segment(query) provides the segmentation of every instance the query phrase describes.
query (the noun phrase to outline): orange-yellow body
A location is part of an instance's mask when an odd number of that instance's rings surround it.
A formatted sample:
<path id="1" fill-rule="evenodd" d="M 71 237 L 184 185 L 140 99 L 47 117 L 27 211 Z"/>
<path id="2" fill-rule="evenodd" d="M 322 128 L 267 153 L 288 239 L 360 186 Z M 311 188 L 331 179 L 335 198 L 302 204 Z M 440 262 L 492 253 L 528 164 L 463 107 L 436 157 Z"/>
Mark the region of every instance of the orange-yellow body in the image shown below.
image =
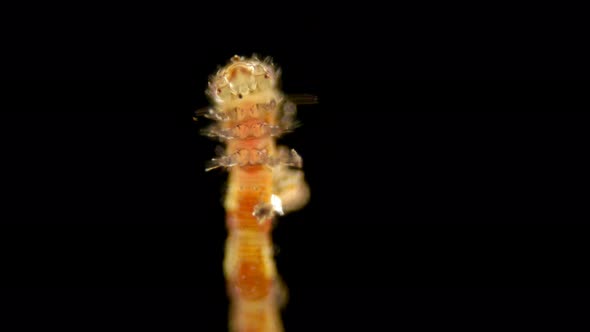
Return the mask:
<path id="1" fill-rule="evenodd" d="M 289 154 L 285 148 L 278 149 L 275 144 L 276 137 L 291 128 L 291 114 L 285 110 L 285 99 L 277 87 L 278 74 L 269 61 L 260 61 L 255 58 L 247 59 L 236 56 L 210 80 L 208 92 L 214 103 L 214 108 L 209 111 L 208 117 L 218 120 L 208 132 L 210 136 L 219 137 L 226 145 L 224 156 L 214 159 L 211 168 L 224 167 L 229 171 L 227 194 L 225 198 L 226 220 L 228 231 L 224 269 L 231 301 L 230 326 L 232 331 L 282 331 L 278 305 L 279 299 L 284 296 L 278 281 L 273 255 L 271 232 L 275 213 L 283 214 L 283 210 L 296 209 L 304 205 L 308 198 L 308 191 L 301 172 L 288 167 L 301 165 L 300 157 L 293 151 Z"/>

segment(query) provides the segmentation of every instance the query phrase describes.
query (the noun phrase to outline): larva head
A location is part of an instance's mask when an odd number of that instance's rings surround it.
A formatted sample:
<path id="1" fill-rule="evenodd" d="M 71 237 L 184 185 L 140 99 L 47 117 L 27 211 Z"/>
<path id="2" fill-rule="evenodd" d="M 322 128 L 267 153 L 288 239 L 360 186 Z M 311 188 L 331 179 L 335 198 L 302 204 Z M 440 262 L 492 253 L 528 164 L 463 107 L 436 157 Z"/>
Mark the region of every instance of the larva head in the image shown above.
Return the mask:
<path id="1" fill-rule="evenodd" d="M 235 55 L 226 66 L 222 68 L 213 76 L 209 82 L 209 87 L 207 93 L 218 103 L 222 103 L 234 100 L 238 100 L 250 95 L 256 94 L 274 89 L 278 78 L 278 73 L 268 59 L 263 61 L 258 60 L 256 57 L 248 58 L 242 57 Z"/>

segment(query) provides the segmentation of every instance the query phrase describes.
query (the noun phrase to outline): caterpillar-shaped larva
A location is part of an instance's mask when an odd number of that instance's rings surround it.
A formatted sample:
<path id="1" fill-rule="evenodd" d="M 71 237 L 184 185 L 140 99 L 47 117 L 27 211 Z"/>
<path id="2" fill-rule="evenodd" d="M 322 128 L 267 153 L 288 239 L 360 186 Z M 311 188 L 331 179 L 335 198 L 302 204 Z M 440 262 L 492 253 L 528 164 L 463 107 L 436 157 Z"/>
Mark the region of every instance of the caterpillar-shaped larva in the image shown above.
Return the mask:
<path id="1" fill-rule="evenodd" d="M 212 100 L 212 107 L 199 113 L 216 121 L 203 131 L 205 135 L 216 138 L 225 143 L 225 150 L 212 160 L 206 170 L 224 168 L 229 171 L 229 180 L 224 204 L 228 234 L 224 264 L 224 270 L 233 307 L 230 325 L 234 326 L 233 330 L 241 330 L 247 326 L 260 326 L 255 331 L 278 331 L 280 323 L 275 305 L 277 292 L 280 292 L 273 256 L 273 248 L 270 233 L 274 216 L 298 209 L 305 205 L 309 197 L 309 191 L 301 171 L 302 159 L 294 150 L 276 146 L 276 139 L 294 128 L 296 106 L 277 88 L 279 72 L 268 58 L 262 61 L 254 56 L 250 58 L 234 56 L 228 64 L 211 77 L 207 93 Z M 254 320 L 247 318 L 257 316 Z"/>

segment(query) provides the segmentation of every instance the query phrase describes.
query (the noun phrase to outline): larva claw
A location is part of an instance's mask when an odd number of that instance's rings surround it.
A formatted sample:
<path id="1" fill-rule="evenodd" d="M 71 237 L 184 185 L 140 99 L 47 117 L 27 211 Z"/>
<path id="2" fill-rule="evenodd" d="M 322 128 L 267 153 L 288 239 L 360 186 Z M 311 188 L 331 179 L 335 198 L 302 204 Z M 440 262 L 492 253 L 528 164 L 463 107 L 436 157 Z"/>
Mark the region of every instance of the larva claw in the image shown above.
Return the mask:
<path id="1" fill-rule="evenodd" d="M 224 149 L 220 146 L 215 147 L 217 157 L 210 160 L 207 164 L 205 171 L 210 171 L 217 168 L 222 167 L 228 168 L 237 165 L 236 157 L 235 154 L 227 156 L 228 155 L 224 155 Z"/>
<path id="2" fill-rule="evenodd" d="M 225 157 L 217 158 L 212 158 L 210 162 L 208 163 L 208 167 L 204 170 L 207 171 L 207 172 L 220 167 L 224 167 L 227 168 L 235 166 L 237 164 L 234 157 L 232 156 L 223 156 Z"/>
<path id="3" fill-rule="evenodd" d="M 222 140 L 228 140 L 236 137 L 234 135 L 231 129 L 223 129 L 221 128 L 217 125 L 213 125 L 209 127 L 202 130 L 201 129 L 201 134 L 205 136 L 216 138 L 218 138 Z"/>
<path id="4" fill-rule="evenodd" d="M 216 108 L 206 107 L 195 111 L 193 118 L 193 120 L 197 121 L 199 117 L 205 117 L 205 118 L 217 121 L 226 121 L 228 120 L 228 116 L 222 111 Z"/>

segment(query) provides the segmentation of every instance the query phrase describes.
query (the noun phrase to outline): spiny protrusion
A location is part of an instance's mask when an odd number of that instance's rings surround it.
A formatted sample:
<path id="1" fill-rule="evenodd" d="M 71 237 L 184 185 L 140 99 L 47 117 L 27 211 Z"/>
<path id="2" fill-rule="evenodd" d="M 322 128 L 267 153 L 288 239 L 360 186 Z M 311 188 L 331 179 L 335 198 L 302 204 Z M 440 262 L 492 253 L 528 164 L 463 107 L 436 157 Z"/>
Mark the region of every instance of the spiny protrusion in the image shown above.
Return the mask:
<path id="1" fill-rule="evenodd" d="M 197 121 L 199 117 L 204 117 L 212 120 L 219 121 L 225 121 L 229 120 L 229 116 L 224 112 L 220 109 L 216 108 L 208 107 L 207 108 L 203 108 L 198 110 L 194 112 L 193 120 Z"/>
<path id="2" fill-rule="evenodd" d="M 235 138 L 237 137 L 234 134 L 232 129 L 226 129 L 216 124 L 215 124 L 201 130 L 202 135 L 214 138 L 218 138 L 223 141 Z"/>
<path id="3" fill-rule="evenodd" d="M 234 166 L 237 165 L 237 164 L 233 156 L 222 156 L 224 157 L 216 158 L 212 158 L 205 170 L 207 172 L 220 167 L 229 168 Z"/>
<path id="4" fill-rule="evenodd" d="M 283 165 L 298 168 L 302 168 L 302 158 L 293 148 L 287 152 L 286 148 L 280 147 L 278 156 L 270 156 L 267 149 L 241 149 L 229 155 L 222 155 L 210 161 L 206 171 L 209 171 L 220 167 L 229 168 L 236 166 L 266 165 L 270 167 L 280 166 Z"/>
<path id="5" fill-rule="evenodd" d="M 288 150 L 286 147 L 282 146 L 278 148 L 278 158 L 276 158 L 276 165 L 283 165 L 298 168 L 302 168 L 303 161 L 300 155 L 293 149 Z"/>
<path id="6" fill-rule="evenodd" d="M 206 171 L 209 171 L 220 167 L 229 168 L 236 166 L 247 166 L 269 164 L 270 158 L 267 150 L 263 148 L 264 149 L 241 149 L 231 154 L 227 155 L 223 155 L 219 157 L 214 158 L 210 161 Z"/>
<path id="7" fill-rule="evenodd" d="M 207 164 L 205 171 L 207 172 L 220 167 L 228 168 L 232 167 L 236 165 L 236 159 L 231 156 L 225 155 L 224 148 L 220 146 L 216 146 L 215 150 L 217 157 L 211 159 Z"/>

